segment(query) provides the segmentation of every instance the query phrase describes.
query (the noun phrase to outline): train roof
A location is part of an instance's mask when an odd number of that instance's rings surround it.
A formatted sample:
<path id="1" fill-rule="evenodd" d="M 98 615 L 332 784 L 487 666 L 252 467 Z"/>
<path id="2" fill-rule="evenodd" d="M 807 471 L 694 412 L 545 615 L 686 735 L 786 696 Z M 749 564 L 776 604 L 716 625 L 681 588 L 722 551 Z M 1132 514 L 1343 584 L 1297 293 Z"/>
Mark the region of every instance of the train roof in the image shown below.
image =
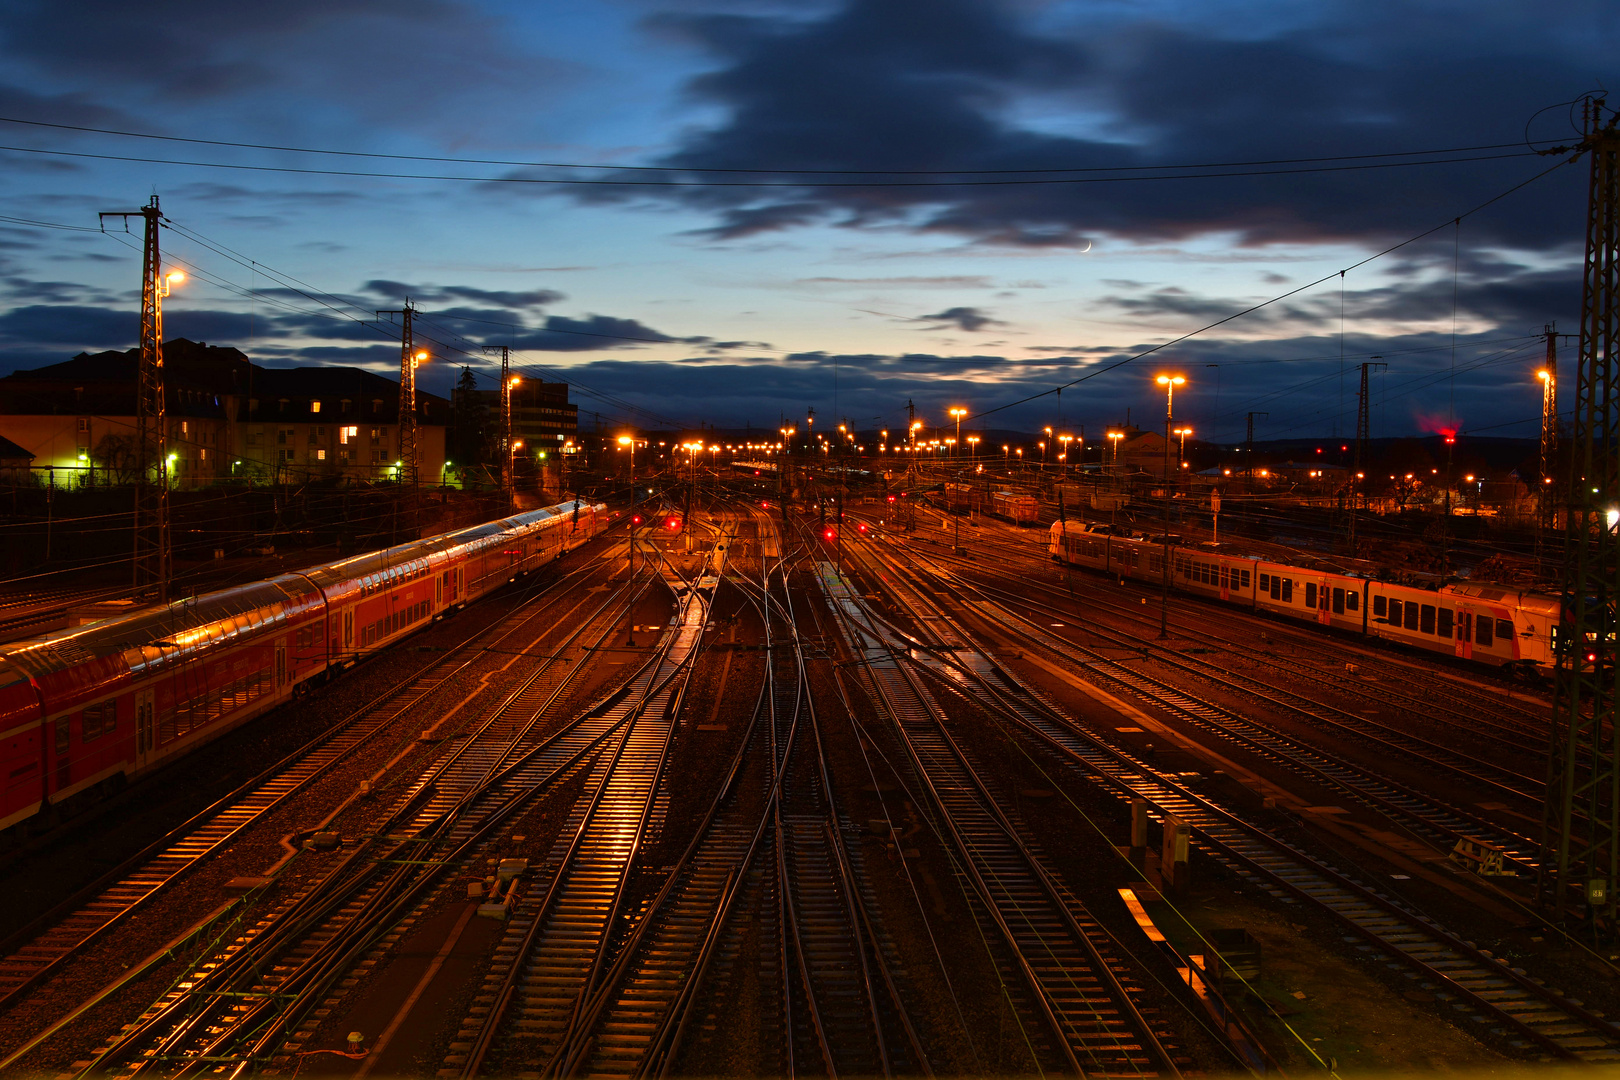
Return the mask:
<path id="1" fill-rule="evenodd" d="M 571 514 L 576 504 L 582 511 L 592 505 L 574 501 L 535 510 L 374 551 L 358 554 L 336 562 L 306 568 L 301 572 L 322 587 L 394 569 L 410 562 L 519 529 L 525 529 Z"/>
<path id="2" fill-rule="evenodd" d="M 319 601 L 319 594 L 301 574 L 284 574 L 272 579 L 241 585 L 79 626 L 48 633 L 37 638 L 0 644 L 0 656 L 36 679 L 67 668 L 118 655 L 127 655 L 132 667 L 170 662 L 250 629 L 285 618 L 287 612 Z"/>

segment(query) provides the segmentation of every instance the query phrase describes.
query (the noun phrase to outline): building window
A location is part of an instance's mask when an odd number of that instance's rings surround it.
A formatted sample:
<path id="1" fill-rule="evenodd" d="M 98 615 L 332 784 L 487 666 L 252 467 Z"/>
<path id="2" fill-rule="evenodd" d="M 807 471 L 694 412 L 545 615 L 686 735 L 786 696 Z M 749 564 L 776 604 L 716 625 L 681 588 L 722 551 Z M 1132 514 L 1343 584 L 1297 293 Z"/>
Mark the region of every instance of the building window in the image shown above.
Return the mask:
<path id="1" fill-rule="evenodd" d="M 345 448 L 339 450 L 339 462 L 345 465 L 351 463 L 353 459 L 353 451 Z"/>
<path id="2" fill-rule="evenodd" d="M 340 442 L 346 444 L 352 438 L 357 438 L 358 430 L 358 426 L 347 426 L 339 429 L 340 433 Z"/>
<path id="3" fill-rule="evenodd" d="M 182 421 L 180 427 L 182 436 L 189 434 L 189 421 Z"/>
<path id="4" fill-rule="evenodd" d="M 260 445 L 262 433 L 255 431 L 251 431 L 246 434 L 246 445 L 252 447 L 256 447 Z"/>
<path id="5" fill-rule="evenodd" d="M 352 403 L 350 399 L 341 399 L 340 404 L 340 411 L 342 414 L 346 414 L 350 412 Z"/>
<path id="6" fill-rule="evenodd" d="M 383 403 L 383 399 L 372 399 L 371 403 L 373 413 L 379 413 L 382 411 Z"/>
<path id="7" fill-rule="evenodd" d="M 322 403 L 318 400 L 311 401 L 311 412 L 318 415 L 321 411 Z"/>
<path id="8" fill-rule="evenodd" d="M 278 445 L 288 445 L 292 440 L 295 434 L 295 429 L 289 428 L 279 428 L 277 436 Z"/>
<path id="9" fill-rule="evenodd" d="M 200 461 L 207 462 L 208 449 L 204 448 L 200 450 Z"/>
<path id="10" fill-rule="evenodd" d="M 279 450 L 279 458 L 282 463 L 291 463 L 293 460 L 293 452 L 291 448 Z"/>
<path id="11" fill-rule="evenodd" d="M 90 420 L 86 417 L 82 417 L 77 419 L 77 430 L 81 433 L 88 433 L 90 429 Z"/>
<path id="12" fill-rule="evenodd" d="M 372 457 L 372 463 L 375 465 L 384 463 L 384 451 L 375 449 L 371 451 Z"/>
<path id="13" fill-rule="evenodd" d="M 326 449 L 320 449 L 316 451 L 317 460 L 324 461 L 326 458 Z"/>

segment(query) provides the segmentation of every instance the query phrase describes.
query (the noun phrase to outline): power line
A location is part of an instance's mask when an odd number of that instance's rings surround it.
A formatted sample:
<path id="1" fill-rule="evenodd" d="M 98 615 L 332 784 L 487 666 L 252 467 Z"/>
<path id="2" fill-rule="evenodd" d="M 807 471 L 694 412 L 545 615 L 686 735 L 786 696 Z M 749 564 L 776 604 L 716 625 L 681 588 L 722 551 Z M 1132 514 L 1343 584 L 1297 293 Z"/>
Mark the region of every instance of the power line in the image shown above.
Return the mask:
<path id="1" fill-rule="evenodd" d="M 1024 175 L 1039 173 L 1090 173 L 1128 171 L 1137 172 L 1191 169 L 1245 168 L 1266 165 L 1300 164 L 1470 153 L 1528 146 L 1525 142 L 1405 151 L 1227 162 L 1108 166 L 1058 166 L 1042 168 L 995 169 L 871 169 L 749 168 L 568 163 L 454 156 L 396 154 L 341 150 L 176 136 L 0 117 L 0 122 L 69 131 L 187 144 L 369 159 L 587 170 L 606 172 L 680 172 L 732 175 Z"/>
<path id="2" fill-rule="evenodd" d="M 156 158 L 134 155 L 103 154 L 0 145 L 0 151 L 71 158 L 266 173 L 546 186 L 611 186 L 653 188 L 780 188 L 792 189 L 985 187 L 1073 185 L 1245 177 L 1355 171 L 1500 160 L 1538 155 L 1532 151 L 1407 161 L 1281 169 L 1251 169 L 1221 172 L 1166 173 L 1156 175 L 969 180 L 833 181 L 809 180 L 759 181 L 751 180 L 617 180 L 597 178 L 535 177 L 504 175 L 478 176 L 329 169 Z M 655 171 L 682 172 L 678 167 Z"/>
<path id="3" fill-rule="evenodd" d="M 1248 307 L 1196 329 L 1097 369 L 1069 382 L 979 413 L 970 418 L 974 420 L 1045 397 L 1193 338 L 1295 295 L 1301 293 L 1403 248 L 1482 210 L 1579 159 L 1580 153 L 1576 154 L 1514 185 L 1457 216 L 1383 249 L 1344 268 Z"/>

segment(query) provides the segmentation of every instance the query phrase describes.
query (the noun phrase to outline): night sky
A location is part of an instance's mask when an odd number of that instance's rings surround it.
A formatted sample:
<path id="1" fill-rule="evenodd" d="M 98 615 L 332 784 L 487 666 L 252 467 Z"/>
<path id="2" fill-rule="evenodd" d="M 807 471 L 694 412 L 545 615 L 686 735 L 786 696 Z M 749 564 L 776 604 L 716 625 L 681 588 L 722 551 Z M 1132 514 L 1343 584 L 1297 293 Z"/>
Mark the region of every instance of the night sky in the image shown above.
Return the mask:
<path id="1" fill-rule="evenodd" d="M 434 355 L 422 378 L 443 393 L 467 363 L 491 386 L 481 345 L 511 345 L 521 370 L 574 384 L 583 422 L 777 427 L 781 416 L 901 428 L 908 397 L 931 423 L 956 403 L 983 415 L 970 425 L 1025 429 L 1163 421 L 1154 375 L 1171 368 L 1189 377 L 1176 412 L 1203 437 L 1233 441 L 1254 409 L 1262 437 L 1350 435 L 1358 364 L 1376 354 L 1389 368 L 1373 381 L 1374 435 L 1408 435 L 1455 425 L 1466 434 L 1534 436 L 1543 324 L 1577 329 L 1587 165 L 1533 152 L 1578 140 L 1581 96 L 1620 81 L 1620 9 L 1611 2 L 1201 2 L 562 0 L 541 4 L 405 0 L 285 0 L 272 4 L 11 0 L 1 27 L 0 373 L 136 343 L 140 235 L 101 235 L 96 214 L 162 198 L 165 261 L 194 275 L 166 304 L 166 334 L 239 347 L 267 365 L 350 364 L 398 370 L 397 330 L 373 314 L 413 298 Z M 1324 277 L 1323 283 L 1105 373 L 1101 369 Z"/>

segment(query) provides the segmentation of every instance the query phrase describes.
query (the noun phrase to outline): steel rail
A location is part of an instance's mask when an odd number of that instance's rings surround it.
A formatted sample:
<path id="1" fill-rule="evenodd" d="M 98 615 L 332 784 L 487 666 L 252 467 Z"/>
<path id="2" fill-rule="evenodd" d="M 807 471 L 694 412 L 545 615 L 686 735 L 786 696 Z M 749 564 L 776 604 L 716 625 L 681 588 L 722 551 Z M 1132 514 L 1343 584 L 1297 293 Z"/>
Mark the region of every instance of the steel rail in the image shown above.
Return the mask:
<path id="1" fill-rule="evenodd" d="M 1077 920 L 1078 902 L 1059 888 L 1004 815 L 948 729 L 937 703 L 914 679 L 898 651 L 862 623 L 860 603 L 840 578 L 824 572 L 819 579 L 868 674 L 877 699 L 884 703 L 914 771 L 937 811 L 943 835 L 955 850 L 957 862 L 999 934 L 1051 1031 L 1062 1045 L 1067 1066 L 1083 1075 L 1080 1053 L 1107 1071 L 1140 1071 L 1150 1062 L 1169 1075 L 1180 1076 L 1175 1058 L 1145 1018 L 1089 930 Z M 1080 987 L 1092 979 L 1103 996 L 1094 1000 Z M 1066 959 L 1054 933 L 1070 943 Z M 1101 1003 L 1118 1012 L 1112 1020 Z M 1086 973 L 1077 984 L 1075 972 Z"/>
<path id="2" fill-rule="evenodd" d="M 0 1010 L 7 1008 L 25 993 L 51 976 L 60 966 L 224 848 L 265 815 L 305 789 L 379 733 L 418 708 L 433 693 L 547 612 L 532 609 L 550 590 L 568 580 L 566 576 L 547 586 L 495 625 L 477 633 L 375 697 L 330 728 L 258 774 L 11 935 L 1 947 L 8 953 L 0 962 Z"/>
<path id="3" fill-rule="evenodd" d="M 1187 822 L 1211 849 L 1254 874 L 1321 909 L 1360 938 L 1400 958 L 1391 966 L 1409 966 L 1429 981 L 1423 988 L 1446 987 L 1437 996 L 1459 1008 L 1471 1007 L 1520 1033 L 1525 1042 L 1562 1057 L 1596 1061 L 1620 1061 L 1620 1028 L 1464 940 L 1402 903 L 1376 891 L 1199 794 L 1131 757 L 1088 730 L 982 653 L 974 652 L 977 672 L 957 666 L 972 684 L 989 685 L 984 673 L 990 673 L 1033 705 L 1018 708 L 996 700 L 979 701 L 991 711 L 1030 730 L 1080 768 L 1082 777 L 1110 788 L 1121 798 L 1143 797 L 1161 813 Z M 940 685 L 963 694 L 963 678 L 950 678 Z"/>

